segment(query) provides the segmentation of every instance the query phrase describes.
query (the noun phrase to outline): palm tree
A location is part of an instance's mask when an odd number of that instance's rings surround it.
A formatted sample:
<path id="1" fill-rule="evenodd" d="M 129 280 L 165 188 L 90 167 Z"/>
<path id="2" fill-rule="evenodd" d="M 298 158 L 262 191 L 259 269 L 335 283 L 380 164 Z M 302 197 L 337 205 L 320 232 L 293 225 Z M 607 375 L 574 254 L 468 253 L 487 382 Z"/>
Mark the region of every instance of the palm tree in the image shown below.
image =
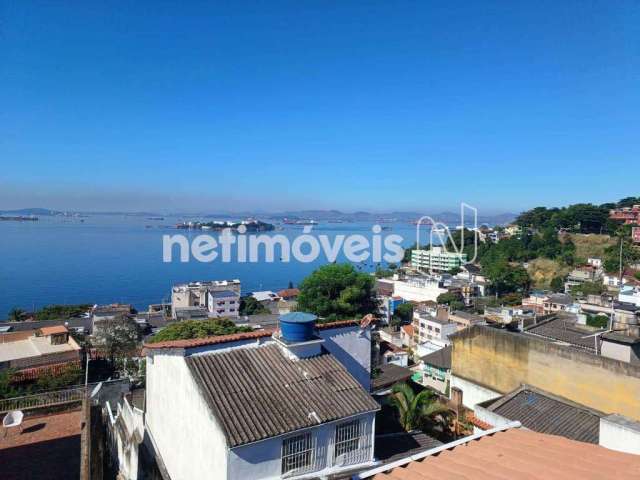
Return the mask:
<path id="1" fill-rule="evenodd" d="M 408 384 L 403 382 L 394 385 L 392 391 L 392 395 L 389 403 L 398 409 L 401 426 L 407 431 L 411 431 L 417 429 L 425 423 L 435 423 L 436 416 L 444 416 L 449 412 L 448 408 L 444 405 L 438 402 L 433 393 L 428 390 L 423 390 L 416 394 Z"/>
<path id="2" fill-rule="evenodd" d="M 24 310 L 17 308 L 12 308 L 9 312 L 8 318 L 11 321 L 17 322 L 22 320 L 26 312 Z"/>

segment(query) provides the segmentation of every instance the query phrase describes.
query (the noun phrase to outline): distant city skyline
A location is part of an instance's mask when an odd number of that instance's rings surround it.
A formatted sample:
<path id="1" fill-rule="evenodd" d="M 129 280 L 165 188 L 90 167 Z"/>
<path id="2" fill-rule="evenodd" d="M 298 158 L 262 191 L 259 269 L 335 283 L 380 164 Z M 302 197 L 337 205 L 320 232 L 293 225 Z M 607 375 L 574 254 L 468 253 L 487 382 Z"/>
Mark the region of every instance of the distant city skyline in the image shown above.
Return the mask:
<path id="1" fill-rule="evenodd" d="M 308 209 L 364 210 L 373 212 L 454 210 L 462 200 L 487 213 L 517 212 L 540 205 L 559 206 L 580 202 L 603 203 L 639 193 L 635 171 L 640 154 L 637 130 L 640 108 L 640 9 L 636 2 L 555 2 L 517 5 L 490 1 L 451 5 L 434 2 L 344 2 L 329 4 L 288 2 L 245 5 L 133 3 L 116 8 L 97 2 L 45 4 L 13 1 L 2 12 L 0 148 L 0 210 L 39 207 L 61 210 L 107 211 L 278 211 Z"/>

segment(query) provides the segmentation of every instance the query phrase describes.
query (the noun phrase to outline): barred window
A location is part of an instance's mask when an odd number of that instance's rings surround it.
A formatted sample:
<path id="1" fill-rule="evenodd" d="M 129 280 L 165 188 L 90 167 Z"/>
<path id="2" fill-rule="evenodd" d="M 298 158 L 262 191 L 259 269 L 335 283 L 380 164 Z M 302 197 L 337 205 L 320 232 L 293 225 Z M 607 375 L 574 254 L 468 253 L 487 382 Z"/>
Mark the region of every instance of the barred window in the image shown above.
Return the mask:
<path id="1" fill-rule="evenodd" d="M 336 458 L 342 455 L 358 450 L 360 445 L 360 423 L 357 419 L 349 422 L 340 424 L 336 427 L 335 436 L 335 456 Z"/>
<path id="2" fill-rule="evenodd" d="M 283 440 L 282 449 L 282 474 L 306 469 L 312 465 L 313 457 L 313 445 L 311 433 L 307 433 L 288 438 Z"/>

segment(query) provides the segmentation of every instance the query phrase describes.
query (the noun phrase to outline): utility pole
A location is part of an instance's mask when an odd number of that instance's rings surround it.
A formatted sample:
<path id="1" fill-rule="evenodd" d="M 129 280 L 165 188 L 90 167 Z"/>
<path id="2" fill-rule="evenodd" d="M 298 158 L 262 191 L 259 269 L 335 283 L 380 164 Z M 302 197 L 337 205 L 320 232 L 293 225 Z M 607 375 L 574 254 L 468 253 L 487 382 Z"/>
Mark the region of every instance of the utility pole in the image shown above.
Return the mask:
<path id="1" fill-rule="evenodd" d="M 623 271 L 623 263 L 622 259 L 623 255 L 623 237 L 621 233 L 620 237 L 620 241 L 619 260 L 619 280 L 620 288 L 622 287 Z"/>

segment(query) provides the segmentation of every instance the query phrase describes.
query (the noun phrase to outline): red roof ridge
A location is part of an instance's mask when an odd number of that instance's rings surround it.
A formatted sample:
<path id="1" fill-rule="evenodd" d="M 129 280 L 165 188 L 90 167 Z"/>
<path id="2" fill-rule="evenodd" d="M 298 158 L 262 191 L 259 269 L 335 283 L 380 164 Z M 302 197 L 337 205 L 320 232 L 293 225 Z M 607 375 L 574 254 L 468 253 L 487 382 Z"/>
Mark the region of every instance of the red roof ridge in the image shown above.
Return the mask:
<path id="1" fill-rule="evenodd" d="M 353 326 L 358 326 L 360 322 L 354 319 L 349 320 L 345 320 L 323 323 L 316 323 L 316 327 L 318 330 L 322 330 L 335 328 L 339 328 Z"/>
<path id="2" fill-rule="evenodd" d="M 273 329 L 263 329 L 250 332 L 244 332 L 231 334 L 179 340 L 171 340 L 144 344 L 144 349 L 194 348 L 195 347 L 240 341 L 245 340 L 257 339 L 271 336 L 275 330 Z M 325 323 L 317 323 L 316 326 L 318 330 L 356 326 L 360 325 L 357 320 L 344 320 Z"/>
<path id="3" fill-rule="evenodd" d="M 468 413 L 466 416 L 467 421 L 468 421 L 473 425 L 483 430 L 489 430 L 494 428 L 492 425 L 479 419 L 472 413 Z"/>
<path id="4" fill-rule="evenodd" d="M 47 335 L 64 333 L 68 333 L 69 331 L 66 326 L 62 325 L 56 325 L 52 326 L 42 327 L 38 329 L 42 334 L 43 335 L 47 336 Z"/>
<path id="5" fill-rule="evenodd" d="M 187 348 L 239 341 L 245 340 L 256 339 L 270 336 L 273 334 L 273 330 L 267 329 L 248 332 L 243 332 L 225 335 L 210 336 L 201 338 L 197 338 L 177 340 L 171 340 L 152 343 L 145 343 L 143 348 L 148 349 L 181 348 Z"/>

